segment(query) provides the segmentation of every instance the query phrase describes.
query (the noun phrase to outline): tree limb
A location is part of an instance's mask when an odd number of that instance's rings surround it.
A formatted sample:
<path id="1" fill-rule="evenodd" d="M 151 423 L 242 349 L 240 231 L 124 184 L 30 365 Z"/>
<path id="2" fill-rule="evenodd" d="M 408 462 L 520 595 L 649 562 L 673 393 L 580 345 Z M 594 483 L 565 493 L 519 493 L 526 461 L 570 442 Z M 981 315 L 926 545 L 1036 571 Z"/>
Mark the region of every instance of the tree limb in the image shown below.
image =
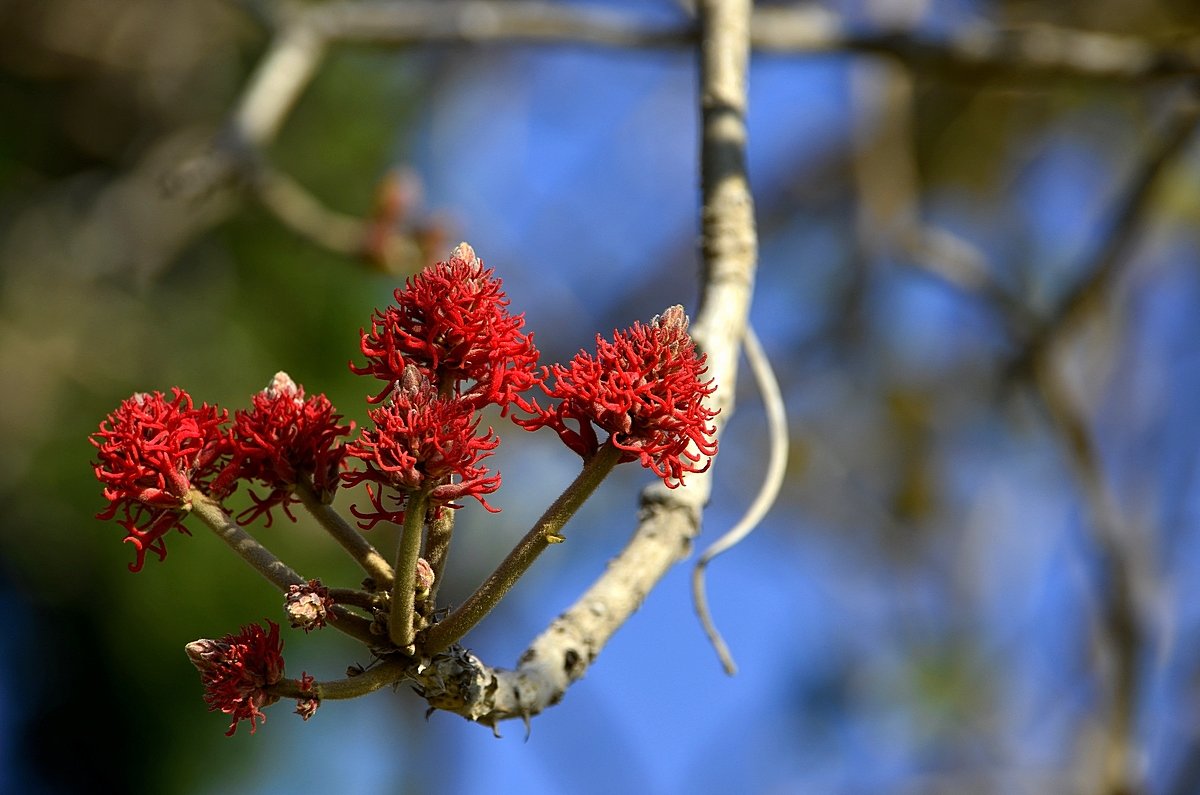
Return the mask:
<path id="1" fill-rule="evenodd" d="M 446 710 L 495 728 L 497 721 L 519 717 L 525 720 L 561 700 L 570 684 L 582 677 L 606 643 L 674 564 L 686 558 L 699 531 L 702 510 L 711 493 L 711 470 L 689 476 L 686 486 L 669 490 L 659 482 L 643 492 L 638 526 L 630 542 L 580 598 L 541 633 L 522 654 L 515 670 L 494 669 L 460 646 L 451 647 L 412 672 L 418 688 L 432 708 Z M 717 382 L 712 401 L 723 409 L 715 420 L 719 436 L 732 411 L 738 351 L 745 330 L 756 259 L 753 207 L 745 170 L 745 127 L 749 0 L 706 0 L 698 5 L 701 24 L 702 199 L 702 303 L 692 334 L 708 356 L 709 373 Z"/>

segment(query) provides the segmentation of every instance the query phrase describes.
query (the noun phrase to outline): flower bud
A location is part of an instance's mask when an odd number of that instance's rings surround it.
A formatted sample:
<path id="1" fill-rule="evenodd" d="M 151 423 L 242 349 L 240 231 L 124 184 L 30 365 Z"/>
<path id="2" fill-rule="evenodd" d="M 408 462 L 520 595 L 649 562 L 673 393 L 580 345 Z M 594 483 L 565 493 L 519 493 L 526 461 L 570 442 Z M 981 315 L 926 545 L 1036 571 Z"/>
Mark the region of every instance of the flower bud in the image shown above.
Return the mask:
<path id="1" fill-rule="evenodd" d="M 429 563 L 422 557 L 418 557 L 416 564 L 416 568 L 415 589 L 418 594 L 424 594 L 429 592 L 433 585 L 435 580 L 435 575 L 433 570 Z"/>
<path id="2" fill-rule="evenodd" d="M 285 601 L 285 608 L 291 628 L 301 628 L 306 632 L 323 627 L 326 623 L 328 613 L 334 603 L 326 587 L 322 586 L 319 579 L 314 579 L 303 585 L 293 584 L 289 586 Z"/>

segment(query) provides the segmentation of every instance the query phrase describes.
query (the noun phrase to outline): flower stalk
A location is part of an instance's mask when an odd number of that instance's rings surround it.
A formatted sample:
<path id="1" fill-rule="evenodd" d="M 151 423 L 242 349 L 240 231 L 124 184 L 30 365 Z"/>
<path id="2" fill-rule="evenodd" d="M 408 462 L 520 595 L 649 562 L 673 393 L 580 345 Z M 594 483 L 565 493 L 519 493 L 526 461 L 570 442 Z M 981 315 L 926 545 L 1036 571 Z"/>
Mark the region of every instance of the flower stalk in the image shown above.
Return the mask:
<path id="1" fill-rule="evenodd" d="M 290 585 L 303 585 L 306 581 L 228 516 L 219 503 L 198 489 L 192 489 L 188 494 L 191 511 L 216 533 L 227 545 L 256 571 L 286 594 Z"/>
<path id="2" fill-rule="evenodd" d="M 284 678 L 267 689 L 272 696 L 278 698 L 315 698 L 319 700 L 342 700 L 356 698 L 394 684 L 404 678 L 411 661 L 398 659 L 388 659 L 354 676 L 324 682 L 316 681 L 309 683 L 307 689 L 301 680 Z"/>
<path id="3" fill-rule="evenodd" d="M 429 523 L 423 556 L 430 566 L 433 573 L 433 581 L 428 598 L 432 601 L 436 599 L 436 595 L 442 579 L 449 551 L 455 519 L 455 511 L 443 508 L 438 513 L 434 520 Z"/>
<path id="4" fill-rule="evenodd" d="M 496 569 L 474 593 L 445 619 L 431 627 L 425 634 L 422 650 L 426 655 L 432 655 L 447 648 L 461 638 L 493 609 L 550 544 L 565 541 L 560 531 L 621 459 L 622 451 L 607 442 L 585 463 L 580 473 L 547 510 Z"/>
<path id="5" fill-rule="evenodd" d="M 376 587 L 381 590 L 387 590 L 391 588 L 395 578 L 393 569 L 387 561 L 366 538 L 353 527 L 330 505 L 325 503 L 316 492 L 309 477 L 304 475 L 297 483 L 295 491 L 305 508 L 321 525 L 351 556 L 374 582 Z"/>
<path id="6" fill-rule="evenodd" d="M 389 637 L 398 648 L 407 651 L 412 647 L 415 637 L 413 622 L 415 605 L 416 570 L 429 495 L 427 490 L 421 489 L 411 494 L 408 498 L 395 567 L 396 577 L 393 586 L 389 618 Z"/>

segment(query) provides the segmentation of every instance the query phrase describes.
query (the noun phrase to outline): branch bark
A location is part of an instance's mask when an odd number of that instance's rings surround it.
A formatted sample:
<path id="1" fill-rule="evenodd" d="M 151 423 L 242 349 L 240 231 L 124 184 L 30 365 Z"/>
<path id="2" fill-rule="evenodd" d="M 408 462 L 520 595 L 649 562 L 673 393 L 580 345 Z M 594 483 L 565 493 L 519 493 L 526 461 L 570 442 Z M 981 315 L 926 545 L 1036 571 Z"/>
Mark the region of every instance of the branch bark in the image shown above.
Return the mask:
<path id="1" fill-rule="evenodd" d="M 515 43 L 657 49 L 693 47 L 703 34 L 691 20 L 668 25 L 646 23 L 629 14 L 535 0 L 516 0 L 502 3 L 479 0 L 412 0 L 404 3 L 347 0 L 297 8 L 286 16 L 236 107 L 215 152 L 187 163 L 169 180 L 180 192 L 199 196 L 232 181 L 254 163 L 258 152 L 272 141 L 332 44 L 347 42 L 392 47 L 417 45 Z M 1003 73 L 1036 80 L 1055 75 L 1086 79 L 1139 81 L 1153 78 L 1200 74 L 1200 39 L 1166 45 L 1127 36 L 1043 26 L 1016 29 L 968 28 L 931 40 L 909 31 L 888 29 L 869 31 L 851 29 L 838 15 L 813 5 L 796 8 L 764 8 L 753 11 L 746 24 L 750 44 L 757 51 L 787 57 L 845 52 L 899 59 L 914 68 L 975 80 L 981 72 Z M 316 229 L 307 235 L 320 241 L 322 234 Z"/>

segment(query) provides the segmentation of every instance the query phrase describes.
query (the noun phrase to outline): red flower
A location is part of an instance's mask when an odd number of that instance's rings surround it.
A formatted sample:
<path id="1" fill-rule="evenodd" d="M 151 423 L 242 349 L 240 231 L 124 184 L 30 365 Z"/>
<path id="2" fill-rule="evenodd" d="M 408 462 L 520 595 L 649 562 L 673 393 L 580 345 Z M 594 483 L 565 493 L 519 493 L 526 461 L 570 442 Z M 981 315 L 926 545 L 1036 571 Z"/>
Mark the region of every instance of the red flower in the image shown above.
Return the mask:
<path id="1" fill-rule="evenodd" d="M 612 444 L 625 452 L 621 461 L 639 460 L 672 487 L 681 484 L 685 473 L 707 470 L 709 460 L 697 466 L 702 457 L 710 459 L 718 450 L 711 421 L 716 413 L 705 405 L 704 398 L 716 389 L 712 380 L 703 381 L 705 356 L 698 356 L 687 332 L 688 320 L 681 307 L 675 305 L 646 325 L 636 322 L 631 329 L 615 332 L 612 343 L 597 335 L 596 355 L 579 352 L 567 366 L 555 364 L 551 370 L 556 382 L 553 388 L 542 388 L 557 404 L 545 409 L 532 402 L 533 418 L 516 421 L 530 431 L 547 426 L 554 429 L 568 446 L 586 460 L 596 453 L 600 443 L 593 425 L 607 431 Z M 567 427 L 566 420 L 575 420 L 578 430 Z M 688 449 L 694 442 L 697 453 Z"/>
<path id="2" fill-rule="evenodd" d="M 188 533 L 181 523 L 190 488 L 202 488 L 218 499 L 236 487 L 235 472 L 228 464 L 229 442 L 222 428 L 228 413 L 206 404 L 196 408 L 187 392 L 176 387 L 169 402 L 161 392 L 133 394 L 103 421 L 89 440 L 98 450 L 99 462 L 93 467 L 97 478 L 104 484 L 103 494 L 110 506 L 96 516 L 105 520 L 115 518 L 127 531 L 126 541 L 134 545 L 137 557 L 130 570 L 137 571 L 143 566 L 147 551 L 155 553 L 161 561 L 166 557 L 165 535 L 173 529 Z"/>
<path id="3" fill-rule="evenodd" d="M 387 386 L 369 402 L 382 402 L 401 378 L 406 366 L 412 364 L 444 393 L 449 389 L 474 405 L 498 404 L 504 412 L 520 393 L 539 381 L 537 363 L 538 353 L 531 336 L 523 333 L 524 315 L 510 316 L 507 311 L 509 302 L 491 268 L 486 270 L 470 246 L 462 242 L 452 253 L 451 258 L 419 273 L 394 292 L 395 304 L 373 314 L 371 333 L 362 332 L 360 348 L 369 361 L 363 366 L 350 365 L 355 374 L 369 374 L 383 380 Z"/>
<path id="4" fill-rule="evenodd" d="M 255 624 L 244 626 L 238 635 L 227 635 L 219 640 L 200 639 L 186 645 L 185 651 L 200 673 L 205 690 L 204 698 L 211 711 L 220 711 L 233 717 L 226 736 L 234 735 L 240 720 L 250 720 L 252 734 L 256 731 L 258 719 L 267 720 L 261 709 L 279 700 L 266 690 L 283 679 L 284 663 L 278 625 L 268 620 L 269 632 Z"/>
<path id="5" fill-rule="evenodd" d="M 345 444 L 338 439 L 349 436 L 355 424 L 339 425 L 340 416 L 323 393 L 306 399 L 303 387 L 298 385 L 284 372 L 278 372 L 268 387 L 252 397 L 253 407 L 250 411 L 236 411 L 232 435 L 234 452 L 240 463 L 242 476 L 258 480 L 272 490 L 265 499 L 251 493 L 255 505 L 239 516 L 239 521 L 249 522 L 266 512 L 268 527 L 272 521 L 271 508 L 281 506 L 288 517 L 295 521 L 288 506 L 296 501 L 291 490 L 302 475 L 311 476 L 316 491 L 323 499 L 330 500 L 337 488 L 339 471 L 345 456 Z"/>
<path id="6" fill-rule="evenodd" d="M 400 386 L 387 404 L 368 413 L 375 424 L 375 430 L 363 430 L 358 440 L 347 446 L 347 453 L 366 462 L 367 470 L 342 473 L 343 480 L 348 487 L 367 482 L 372 511 L 360 513 L 354 505 L 351 509 L 358 519 L 366 520 L 365 528 L 384 520 L 403 522 L 403 505 L 409 493 L 428 487 L 430 504 L 460 507 L 451 502 L 470 496 L 477 499 L 489 510 L 495 510 L 482 498 L 499 487 L 500 475 L 488 475 L 488 470 L 478 464 L 499 444 L 490 427 L 485 435 L 478 435 L 479 419 L 470 403 L 455 396 L 439 397 L 431 384 L 410 365 L 403 375 Z M 387 497 L 393 507 L 385 506 L 384 488 L 399 492 Z"/>

